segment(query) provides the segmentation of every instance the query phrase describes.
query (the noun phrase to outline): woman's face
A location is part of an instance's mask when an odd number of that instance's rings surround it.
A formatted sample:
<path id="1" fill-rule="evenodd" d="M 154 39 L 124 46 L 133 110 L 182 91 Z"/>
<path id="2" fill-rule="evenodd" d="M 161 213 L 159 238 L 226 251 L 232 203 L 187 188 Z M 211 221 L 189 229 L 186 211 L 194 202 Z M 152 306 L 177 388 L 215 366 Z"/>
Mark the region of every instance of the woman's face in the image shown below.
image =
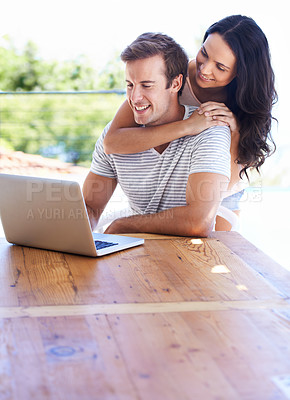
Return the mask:
<path id="1" fill-rule="evenodd" d="M 236 76 L 236 57 L 229 46 L 217 32 L 209 35 L 199 51 L 196 58 L 196 74 L 195 76 L 198 86 L 202 88 L 214 88 L 223 87 L 229 84 Z"/>

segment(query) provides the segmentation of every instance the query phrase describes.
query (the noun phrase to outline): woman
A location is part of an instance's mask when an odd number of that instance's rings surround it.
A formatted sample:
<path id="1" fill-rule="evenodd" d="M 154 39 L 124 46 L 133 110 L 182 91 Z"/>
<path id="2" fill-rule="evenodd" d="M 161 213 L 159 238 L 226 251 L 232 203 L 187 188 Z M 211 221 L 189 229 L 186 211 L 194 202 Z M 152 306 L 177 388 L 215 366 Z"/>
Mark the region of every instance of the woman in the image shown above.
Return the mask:
<path id="1" fill-rule="evenodd" d="M 253 19 L 244 16 L 234 15 L 225 18 L 214 24 L 206 31 L 202 46 L 195 59 L 189 62 L 188 75 L 184 89 L 180 97 L 180 103 L 199 107 L 189 119 L 166 125 L 142 128 L 138 127 L 134 121 L 132 112 L 126 100 L 121 106 L 114 119 L 104 142 L 105 152 L 110 153 L 133 153 L 143 151 L 186 135 L 196 135 L 210 126 L 227 124 L 230 128 L 232 136 L 231 145 L 231 180 L 229 186 L 229 194 L 224 198 L 222 205 L 239 214 L 239 200 L 242 194 L 240 183 L 243 173 L 248 177 L 247 168 L 254 168 L 258 170 L 272 151 L 267 141 L 273 141 L 270 132 L 272 119 L 271 110 L 277 99 L 274 83 L 274 74 L 271 66 L 269 48 L 265 35 Z M 215 230 L 228 230 L 232 227 L 225 219 L 217 217 Z M 203 124 L 197 117 L 197 113 L 204 115 Z"/>

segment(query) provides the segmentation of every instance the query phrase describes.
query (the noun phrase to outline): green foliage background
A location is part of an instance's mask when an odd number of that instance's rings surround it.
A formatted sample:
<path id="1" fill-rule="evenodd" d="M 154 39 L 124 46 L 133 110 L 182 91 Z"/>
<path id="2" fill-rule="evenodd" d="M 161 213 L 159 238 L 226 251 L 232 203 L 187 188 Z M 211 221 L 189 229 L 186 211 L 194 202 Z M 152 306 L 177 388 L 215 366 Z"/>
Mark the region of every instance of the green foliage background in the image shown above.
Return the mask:
<path id="1" fill-rule="evenodd" d="M 33 92 L 46 91 L 96 91 L 101 90 L 124 89 L 124 75 L 122 62 L 117 56 L 101 71 L 97 71 L 85 57 L 80 57 L 76 60 L 60 62 L 42 60 L 38 57 L 36 45 L 29 41 L 21 52 L 16 49 L 8 36 L 5 40 L 5 46 L 0 47 L 0 90 L 4 92 L 14 92 L 18 94 L 0 94 L 0 146 L 33 154 L 41 154 L 52 157 L 61 157 L 67 161 L 77 163 L 86 164 L 90 161 L 95 142 L 105 126 L 113 117 L 120 105 L 125 100 L 125 95 L 84 93 L 74 94 L 33 94 Z"/>
<path id="2" fill-rule="evenodd" d="M 0 146 L 33 154 L 41 154 L 48 157 L 61 157 L 66 161 L 85 164 L 89 161 L 96 141 L 105 126 L 113 117 L 124 97 L 119 95 L 110 94 L 104 95 L 93 94 L 49 95 L 38 94 L 32 95 L 0 95 L 1 123 L 1 133 Z"/>

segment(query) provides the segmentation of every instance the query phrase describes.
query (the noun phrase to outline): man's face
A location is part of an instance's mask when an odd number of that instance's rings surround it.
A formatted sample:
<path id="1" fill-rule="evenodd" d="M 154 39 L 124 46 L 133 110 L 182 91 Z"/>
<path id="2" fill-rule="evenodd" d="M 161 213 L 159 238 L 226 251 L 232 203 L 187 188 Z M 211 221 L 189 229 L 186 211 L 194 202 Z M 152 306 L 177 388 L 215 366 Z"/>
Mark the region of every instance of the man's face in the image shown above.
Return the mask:
<path id="1" fill-rule="evenodd" d="M 167 122 L 167 120 L 172 110 L 172 107 L 176 107 L 176 103 L 177 93 L 172 90 L 172 86 L 166 89 L 167 85 L 167 80 L 165 74 L 165 64 L 162 56 L 158 55 L 149 58 L 126 62 L 127 100 L 134 114 L 134 118 L 137 124 L 146 125 L 159 125 Z"/>

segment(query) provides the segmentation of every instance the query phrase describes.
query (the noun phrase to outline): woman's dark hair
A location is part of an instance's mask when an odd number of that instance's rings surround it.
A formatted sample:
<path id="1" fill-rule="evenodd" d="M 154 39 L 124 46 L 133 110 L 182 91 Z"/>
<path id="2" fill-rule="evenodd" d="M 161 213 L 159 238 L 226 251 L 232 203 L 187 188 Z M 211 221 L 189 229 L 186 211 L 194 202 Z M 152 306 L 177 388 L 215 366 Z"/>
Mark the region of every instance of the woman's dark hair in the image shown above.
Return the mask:
<path id="1" fill-rule="evenodd" d="M 144 59 L 158 55 L 162 56 L 164 60 L 166 69 L 165 73 L 167 80 L 167 89 L 171 86 L 173 79 L 182 74 L 183 76 L 183 82 L 178 94 L 180 96 L 184 87 L 188 68 L 188 57 L 183 48 L 170 37 L 164 34 L 148 32 L 140 35 L 121 53 L 121 58 L 123 62 L 133 61 L 141 59 Z"/>
<path id="2" fill-rule="evenodd" d="M 206 32 L 203 41 L 205 41 L 210 34 L 219 33 L 232 50 L 236 57 L 237 61 L 237 75 L 227 87 L 227 99 L 226 104 L 237 117 L 240 127 L 239 153 L 237 163 L 244 165 L 240 175 L 244 172 L 248 178 L 247 169 L 253 167 L 259 171 L 259 167 L 264 163 L 265 159 L 275 151 L 275 144 L 272 138 L 271 133 L 272 114 L 271 113 L 273 104 L 277 101 L 277 94 L 274 85 L 274 73 L 271 66 L 269 46 L 267 39 L 263 32 L 253 19 L 239 15 L 234 15 L 225 18 L 210 26 Z M 273 148 L 269 145 L 269 141 L 273 143 Z"/>

